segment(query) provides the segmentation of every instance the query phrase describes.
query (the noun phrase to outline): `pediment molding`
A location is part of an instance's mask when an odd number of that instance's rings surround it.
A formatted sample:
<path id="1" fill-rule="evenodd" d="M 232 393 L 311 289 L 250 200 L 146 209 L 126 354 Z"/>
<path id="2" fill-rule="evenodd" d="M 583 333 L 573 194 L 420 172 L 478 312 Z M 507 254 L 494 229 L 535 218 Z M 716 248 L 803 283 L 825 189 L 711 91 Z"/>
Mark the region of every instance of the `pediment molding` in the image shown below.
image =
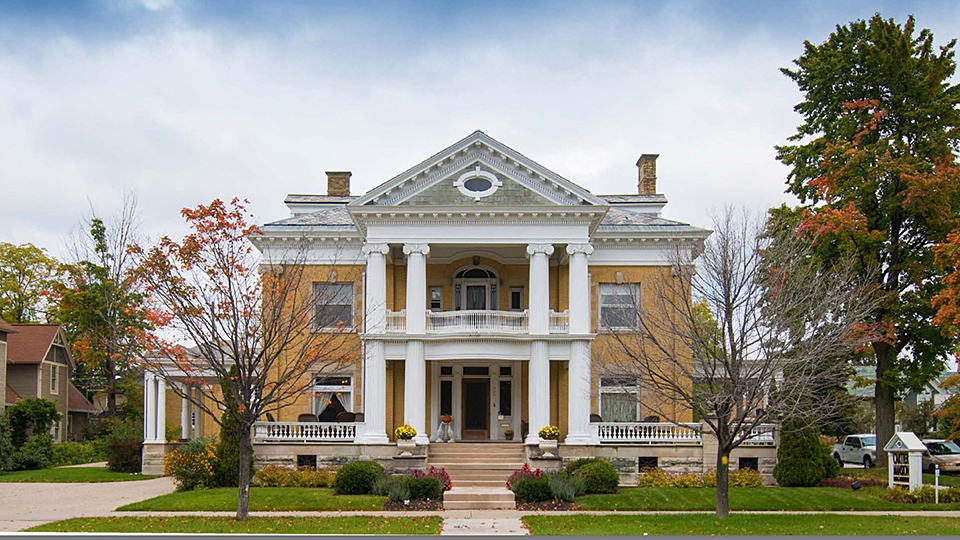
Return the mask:
<path id="1" fill-rule="evenodd" d="M 463 172 L 480 164 L 517 183 L 559 206 L 592 205 L 607 207 L 608 203 L 579 186 L 533 161 L 480 131 L 476 131 L 464 139 L 379 186 L 358 199 L 349 203 L 348 207 L 367 206 L 396 206 L 440 182 L 447 180 L 452 182 Z"/>

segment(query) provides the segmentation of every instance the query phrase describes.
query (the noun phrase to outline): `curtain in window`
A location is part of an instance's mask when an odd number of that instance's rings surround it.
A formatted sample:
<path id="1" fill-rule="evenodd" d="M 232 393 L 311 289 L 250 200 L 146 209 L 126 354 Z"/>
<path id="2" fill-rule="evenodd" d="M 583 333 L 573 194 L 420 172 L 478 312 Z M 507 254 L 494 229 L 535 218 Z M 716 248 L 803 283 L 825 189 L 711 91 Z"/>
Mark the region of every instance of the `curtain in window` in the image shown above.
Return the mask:
<path id="1" fill-rule="evenodd" d="M 319 416 L 330 404 L 333 393 L 331 392 L 322 392 L 314 395 L 313 399 L 312 410 L 312 414 Z"/>
<path id="2" fill-rule="evenodd" d="M 635 393 L 617 392 L 608 392 L 602 394 L 601 405 L 601 416 L 604 422 L 635 422 L 638 420 L 637 415 L 637 397 Z"/>

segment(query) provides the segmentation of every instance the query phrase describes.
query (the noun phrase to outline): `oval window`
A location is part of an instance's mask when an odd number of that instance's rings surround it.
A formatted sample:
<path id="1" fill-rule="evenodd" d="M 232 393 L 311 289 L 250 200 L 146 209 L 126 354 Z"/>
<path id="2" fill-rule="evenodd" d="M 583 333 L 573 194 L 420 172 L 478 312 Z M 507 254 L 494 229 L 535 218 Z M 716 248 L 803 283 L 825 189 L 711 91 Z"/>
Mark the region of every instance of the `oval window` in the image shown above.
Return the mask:
<path id="1" fill-rule="evenodd" d="M 483 177 L 474 177 L 466 180 L 462 185 L 469 191 L 477 193 L 488 191 L 492 186 L 492 182 L 488 179 Z"/>

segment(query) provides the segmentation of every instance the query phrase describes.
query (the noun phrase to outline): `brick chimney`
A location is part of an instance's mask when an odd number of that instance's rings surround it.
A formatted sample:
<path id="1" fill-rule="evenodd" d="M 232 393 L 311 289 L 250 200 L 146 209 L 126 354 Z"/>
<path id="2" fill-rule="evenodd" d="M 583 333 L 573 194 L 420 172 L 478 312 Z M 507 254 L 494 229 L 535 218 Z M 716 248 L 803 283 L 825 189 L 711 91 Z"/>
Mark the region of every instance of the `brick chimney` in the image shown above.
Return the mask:
<path id="1" fill-rule="evenodd" d="M 638 168 L 638 193 L 642 195 L 652 195 L 657 193 L 657 184 L 656 161 L 660 154 L 642 154 L 636 164 Z"/>
<path id="2" fill-rule="evenodd" d="M 350 178 L 352 173 L 348 171 L 326 171 L 327 179 L 327 195 L 336 196 L 346 196 L 350 195 Z"/>

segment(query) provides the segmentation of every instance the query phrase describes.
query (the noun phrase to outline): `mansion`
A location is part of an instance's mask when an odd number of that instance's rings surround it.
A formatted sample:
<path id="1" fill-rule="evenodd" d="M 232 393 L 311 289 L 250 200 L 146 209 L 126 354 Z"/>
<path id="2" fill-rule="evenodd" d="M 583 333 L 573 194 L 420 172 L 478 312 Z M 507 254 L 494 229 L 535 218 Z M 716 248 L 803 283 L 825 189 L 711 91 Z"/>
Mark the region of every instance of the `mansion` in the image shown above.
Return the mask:
<path id="1" fill-rule="evenodd" d="M 605 456 L 620 470 L 623 482 L 631 481 L 643 465 L 699 471 L 712 465 L 717 451 L 698 422 L 677 406 L 669 419 L 661 416 L 670 407 L 646 403 L 637 386 L 603 376 L 606 355 L 617 354 L 608 329 L 636 324 L 633 299 L 649 293 L 644 286 L 668 274 L 668 253 L 674 249 L 695 250 L 711 231 L 662 217 L 667 198 L 658 192 L 656 154 L 639 156 L 637 193 L 596 195 L 478 130 L 364 194 L 351 193 L 349 172 L 327 172 L 327 194 L 291 194 L 285 200 L 290 216 L 264 225 L 254 243 L 267 258 L 307 236 L 312 245 L 304 262 L 316 276 L 335 274 L 336 279 L 317 280 L 314 287 L 335 305 L 317 311 L 316 328 L 355 325 L 362 355 L 355 364 L 313 374 L 313 391 L 264 417 L 254 429 L 256 463 L 319 466 L 357 459 L 374 459 L 396 469 L 433 465 L 498 468 L 490 461 L 543 467 L 584 456 Z M 211 432 L 189 400 L 168 399 L 164 381 L 146 374 L 145 472 L 154 469 L 167 444 L 163 427 L 179 425 L 184 439 Z M 753 467 L 768 475 L 775 455 L 775 434 L 770 426 L 732 455 L 732 467 Z M 416 450 L 401 457 L 393 431 L 404 424 L 416 429 Z M 551 425 L 560 428 L 559 449 L 542 449 L 538 429 Z"/>

